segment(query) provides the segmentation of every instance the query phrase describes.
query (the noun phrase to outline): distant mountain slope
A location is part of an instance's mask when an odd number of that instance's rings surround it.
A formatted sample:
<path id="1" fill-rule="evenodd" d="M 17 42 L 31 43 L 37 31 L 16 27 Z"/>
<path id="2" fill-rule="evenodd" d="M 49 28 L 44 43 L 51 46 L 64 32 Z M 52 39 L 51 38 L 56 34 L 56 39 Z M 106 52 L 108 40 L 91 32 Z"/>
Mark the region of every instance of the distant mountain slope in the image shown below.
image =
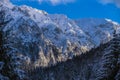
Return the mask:
<path id="1" fill-rule="evenodd" d="M 120 25 L 116 22 L 113 21 L 109 19 L 105 19 L 91 18 L 87 18 L 85 19 L 81 19 L 75 20 L 76 24 L 88 35 L 91 37 L 92 41 L 92 43 L 96 45 L 97 46 L 101 44 L 99 43 L 105 43 L 111 40 L 113 36 L 113 33 L 115 29 L 119 30 L 120 29 Z"/>

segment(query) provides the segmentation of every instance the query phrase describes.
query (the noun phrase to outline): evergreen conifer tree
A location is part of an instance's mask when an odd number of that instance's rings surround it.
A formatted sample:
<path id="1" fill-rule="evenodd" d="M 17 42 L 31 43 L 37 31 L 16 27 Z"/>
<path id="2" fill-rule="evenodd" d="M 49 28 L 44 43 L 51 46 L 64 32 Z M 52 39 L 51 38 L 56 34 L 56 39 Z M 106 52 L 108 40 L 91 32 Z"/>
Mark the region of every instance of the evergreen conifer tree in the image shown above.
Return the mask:
<path id="1" fill-rule="evenodd" d="M 21 70 L 19 66 L 20 66 L 20 62 L 21 58 L 17 55 L 17 51 L 14 49 L 13 48 L 11 44 L 11 42 L 9 42 L 9 37 L 7 36 L 8 34 L 8 32 L 3 32 L 1 29 L 0 34 L 0 62 L 2 62 L 3 63 L 2 68 L 1 70 L 0 68 L 0 74 L 4 76 L 6 76 L 1 79 L 0 80 L 25 80 L 25 75 L 23 74 L 25 74 L 23 70 Z"/>
<path id="2" fill-rule="evenodd" d="M 120 44 L 119 40 L 120 41 L 118 33 L 117 35 L 115 30 L 113 34 L 113 38 L 110 42 L 110 45 L 108 47 L 105 51 L 104 53 L 105 53 L 102 58 L 102 66 L 99 71 L 97 78 L 97 80 L 114 80 L 115 78 L 116 73 L 117 75 L 118 68 L 117 64 L 118 58 L 118 54 L 120 53 L 119 49 L 120 51 L 119 47 L 120 49 L 119 42 Z"/>

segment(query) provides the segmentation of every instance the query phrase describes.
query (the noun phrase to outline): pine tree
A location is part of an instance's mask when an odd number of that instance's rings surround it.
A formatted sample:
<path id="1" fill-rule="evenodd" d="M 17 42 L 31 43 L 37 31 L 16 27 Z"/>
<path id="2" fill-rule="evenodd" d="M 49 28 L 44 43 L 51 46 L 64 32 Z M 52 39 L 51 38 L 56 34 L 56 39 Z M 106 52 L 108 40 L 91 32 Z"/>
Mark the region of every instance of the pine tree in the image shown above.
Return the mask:
<path id="1" fill-rule="evenodd" d="M 8 77 L 9 79 L 10 80 L 24 80 L 25 78 L 24 72 L 25 71 L 21 70 L 19 66 L 20 66 L 20 62 L 21 58 L 18 56 L 17 55 L 17 50 L 13 49 L 12 45 L 10 44 L 13 44 L 9 41 L 9 37 L 7 36 L 9 32 L 10 31 L 4 32 L 1 30 L 0 33 L 0 62 L 3 62 L 4 64 L 1 70 L 0 69 L 0 73 L 4 76 Z"/>
<path id="2" fill-rule="evenodd" d="M 117 46 L 118 44 L 117 51 L 118 56 L 117 65 L 117 73 L 115 79 L 116 80 L 120 80 L 120 32 L 117 37 L 118 39 L 118 41 Z"/>
<path id="3" fill-rule="evenodd" d="M 4 64 L 5 64 L 4 59 L 4 55 L 5 57 L 4 53 L 3 44 L 3 39 L 2 41 L 3 38 L 2 31 L 0 31 L 0 80 L 9 80 L 9 78 L 3 74 L 2 75 Z"/>
<path id="4" fill-rule="evenodd" d="M 118 33 L 117 35 L 115 30 L 114 32 L 113 35 L 113 39 L 109 42 L 111 43 L 109 47 L 105 50 L 105 53 L 102 58 L 103 63 L 102 61 L 102 66 L 99 71 L 97 78 L 97 80 L 114 80 L 115 78 L 115 76 L 118 70 L 117 62 L 119 51 L 119 45 L 120 41 L 119 43 Z"/>

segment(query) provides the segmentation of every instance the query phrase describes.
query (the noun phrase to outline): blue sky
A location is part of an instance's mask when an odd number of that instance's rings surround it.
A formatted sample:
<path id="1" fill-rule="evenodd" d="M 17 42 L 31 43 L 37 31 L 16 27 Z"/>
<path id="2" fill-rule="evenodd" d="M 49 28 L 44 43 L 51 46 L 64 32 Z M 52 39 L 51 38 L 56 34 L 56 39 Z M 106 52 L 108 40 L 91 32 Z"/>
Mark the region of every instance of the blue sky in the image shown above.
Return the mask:
<path id="1" fill-rule="evenodd" d="M 107 18 L 111 19 L 120 23 L 120 0 L 11 0 L 11 2 L 17 5 L 26 5 L 31 6 L 35 8 L 37 8 L 41 10 L 44 10 L 51 14 L 55 14 L 56 13 L 60 14 L 64 14 L 68 16 L 68 17 L 73 19 L 86 18 Z"/>

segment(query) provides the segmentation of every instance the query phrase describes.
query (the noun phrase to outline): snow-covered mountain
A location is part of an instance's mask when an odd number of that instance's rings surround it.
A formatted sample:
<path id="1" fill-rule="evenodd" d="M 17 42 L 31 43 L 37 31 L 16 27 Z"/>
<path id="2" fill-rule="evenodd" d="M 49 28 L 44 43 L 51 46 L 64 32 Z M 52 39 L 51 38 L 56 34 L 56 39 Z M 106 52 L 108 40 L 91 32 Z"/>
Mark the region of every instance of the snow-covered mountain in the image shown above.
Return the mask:
<path id="1" fill-rule="evenodd" d="M 105 43 L 112 39 L 112 36 L 114 35 L 112 35 L 115 29 L 118 30 L 120 29 L 120 25 L 116 22 L 113 21 L 109 19 L 105 19 L 91 18 L 86 18 L 88 19 L 83 19 L 75 20 L 76 24 L 89 36 L 91 36 L 89 37 L 93 40 L 91 40 L 94 45 L 99 46 L 101 42 L 102 43 Z"/>
<path id="2" fill-rule="evenodd" d="M 30 64 L 31 63 L 35 65 L 33 66 L 49 66 L 55 64 L 60 61 L 64 61 L 68 59 L 73 57 L 75 55 L 80 55 L 80 54 L 90 50 L 90 49 L 100 45 L 101 43 L 105 43 L 112 39 L 112 35 L 115 27 L 119 28 L 120 26 L 119 24 L 108 19 L 96 19 L 92 18 L 86 19 L 73 20 L 64 15 L 58 14 L 48 14 L 47 12 L 30 7 L 25 5 L 19 6 L 14 5 L 12 4 L 7 0 L 1 0 L 0 3 L 0 23 L 1 29 L 6 35 L 8 40 L 7 43 L 11 46 L 13 51 L 15 50 L 22 56 L 26 59 L 26 62 Z"/>
<path id="3" fill-rule="evenodd" d="M 54 64 L 59 64 L 59 62 L 64 62 L 70 59 L 73 59 L 74 56 L 80 56 L 87 52 L 91 50 L 90 54 L 91 53 L 92 53 L 93 48 L 94 48 L 98 47 L 91 57 L 94 59 L 88 58 L 88 60 L 86 61 L 82 61 L 83 63 L 80 62 L 82 67 L 79 69 L 83 71 L 87 69 L 82 69 L 84 66 L 85 68 L 84 64 L 93 69 L 90 73 L 94 72 L 95 73 L 91 76 L 91 80 L 93 76 L 94 77 L 97 69 L 102 63 L 101 64 L 101 59 L 102 55 L 105 59 L 107 54 L 104 51 L 106 45 L 104 47 L 104 43 L 106 43 L 113 39 L 113 32 L 116 30 L 118 34 L 120 31 L 120 24 L 109 19 L 105 19 L 89 18 L 83 19 L 73 20 L 62 14 L 50 14 L 42 10 L 40 10 L 24 5 L 18 6 L 14 5 L 7 0 L 0 0 L 0 52 L 0 64 L 0 79 L 6 80 L 10 80 L 7 78 L 8 76 L 11 80 L 13 77 L 13 75 L 19 74 L 20 79 L 16 79 L 19 80 L 26 80 L 28 79 L 23 79 L 24 75 L 20 75 L 24 73 L 24 72 L 15 67 L 21 64 L 20 63 L 22 64 L 22 68 L 20 65 L 20 68 L 32 71 L 33 70 L 40 67 L 48 67 L 56 65 Z M 103 49 L 99 49 L 99 45 L 100 45 L 103 44 Z M 94 66 L 88 65 L 89 61 Z M 83 73 L 81 71 L 80 76 L 83 76 Z M 9 69 L 7 74 L 5 69 Z M 48 75 L 52 75 L 51 71 Z M 85 78 L 86 77 L 85 75 L 82 79 Z M 76 65 L 78 64 L 75 61 Z M 12 65 L 12 68 L 9 67 Z M 61 72 L 63 71 L 65 70 L 61 70 Z M 51 76 L 51 80 L 53 80 L 52 78 Z M 101 45 L 100 48 L 102 48 Z M 101 51 L 102 54 L 100 54 Z M 105 58 L 104 56 L 105 53 Z M 12 73 L 15 72 L 14 74 Z"/>

